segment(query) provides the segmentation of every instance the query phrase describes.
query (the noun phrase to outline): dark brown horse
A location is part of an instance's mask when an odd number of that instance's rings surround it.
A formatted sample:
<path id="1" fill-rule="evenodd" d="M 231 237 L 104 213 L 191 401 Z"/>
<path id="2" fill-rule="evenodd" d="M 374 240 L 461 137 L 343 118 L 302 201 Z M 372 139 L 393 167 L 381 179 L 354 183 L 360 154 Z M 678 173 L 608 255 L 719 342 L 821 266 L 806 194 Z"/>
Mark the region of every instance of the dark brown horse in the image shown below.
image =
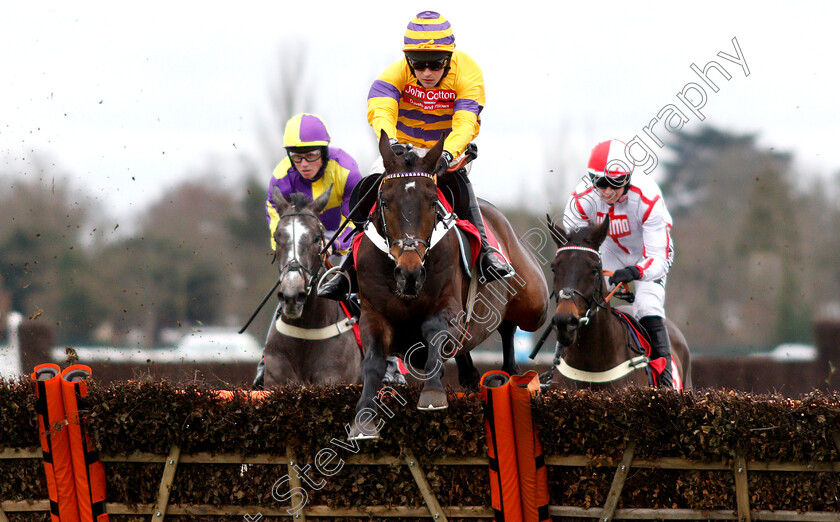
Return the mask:
<path id="1" fill-rule="evenodd" d="M 378 430 L 371 429 L 370 414 L 377 388 L 385 371 L 385 356 L 391 352 L 402 353 L 413 368 L 411 374 L 423 382 L 418 409 L 443 409 L 448 405 L 441 379 L 442 360 L 455 356 L 459 371 L 459 380 L 464 385 L 477 385 L 479 376 L 467 353 L 498 329 L 502 337 L 504 356 L 504 370 L 513 373 L 517 371 L 513 356 L 513 336 L 517 327 L 530 332 L 538 329 L 547 316 L 549 301 L 546 280 L 540 267 L 530 253 L 520 243 L 508 221 L 494 206 L 482 201 L 481 210 L 487 224 L 516 271 L 516 277 L 486 283 L 473 272 L 473 279 L 469 278 L 460 261 L 459 234 L 453 224 L 454 216 L 446 212 L 438 199 L 437 180 L 432 173 L 442 152 L 443 140 L 439 141 L 423 158 L 411 151 L 398 156 L 394 154 L 383 131 L 379 146 L 386 172 L 379 187 L 377 202 L 359 245 L 356 262 L 362 309 L 360 322 L 362 341 L 367 351 L 362 364 L 363 390 L 356 409 L 357 416 L 350 434 L 350 438 L 376 438 Z M 360 420 L 360 415 L 367 415 L 365 423 Z"/>
<path id="2" fill-rule="evenodd" d="M 267 337 L 265 348 L 265 387 L 286 383 L 358 383 L 360 379 L 361 354 L 351 324 L 338 302 L 318 297 L 312 289 L 323 271 L 321 251 L 325 243 L 324 231 L 318 216 L 328 203 L 331 188 L 312 202 L 304 194 L 294 193 L 288 202 L 276 187 L 272 196 L 280 217 L 274 236 L 276 244 L 275 259 L 279 265 L 281 280 L 278 295 L 280 301 Z"/>
<path id="3" fill-rule="evenodd" d="M 611 302 L 606 299 L 607 294 L 599 249 L 609 230 L 609 217 L 599 225 L 567 233 L 561 225 L 547 222 L 558 249 L 551 266 L 553 273 L 553 293 L 558 299 L 558 305 L 551 323 L 556 330 L 562 356 L 558 361 L 559 371 L 554 373 L 555 381 L 568 388 L 619 388 L 631 385 L 647 386 L 646 359 L 631 349 L 626 328 L 622 322 L 612 311 Z M 691 388 L 690 355 L 685 338 L 673 322 L 666 319 L 665 322 L 671 342 L 671 354 L 685 389 Z"/>

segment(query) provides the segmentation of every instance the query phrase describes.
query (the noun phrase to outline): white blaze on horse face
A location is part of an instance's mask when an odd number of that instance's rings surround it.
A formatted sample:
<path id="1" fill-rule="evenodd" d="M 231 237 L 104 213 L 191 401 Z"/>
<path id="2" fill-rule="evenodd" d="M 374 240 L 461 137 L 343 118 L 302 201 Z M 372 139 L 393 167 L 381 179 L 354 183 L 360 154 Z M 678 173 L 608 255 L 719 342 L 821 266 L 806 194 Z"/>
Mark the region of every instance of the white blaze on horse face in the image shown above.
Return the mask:
<path id="1" fill-rule="evenodd" d="M 414 181 L 412 181 L 405 184 L 405 191 L 408 192 L 410 188 L 411 189 L 412 189 L 416 187 L 416 182 Z"/>
<path id="2" fill-rule="evenodd" d="M 295 217 L 286 224 L 284 228 L 287 235 L 290 239 L 290 245 L 286 253 L 286 257 L 283 261 L 284 266 L 288 264 L 294 259 L 296 252 L 301 252 L 303 247 L 301 243 L 301 239 L 306 230 L 305 226 L 301 223 L 296 223 L 298 217 Z M 296 284 L 299 279 L 302 283 L 302 274 L 297 270 L 289 272 L 286 276 L 286 282 Z M 298 257 L 298 262 L 302 261 Z"/>

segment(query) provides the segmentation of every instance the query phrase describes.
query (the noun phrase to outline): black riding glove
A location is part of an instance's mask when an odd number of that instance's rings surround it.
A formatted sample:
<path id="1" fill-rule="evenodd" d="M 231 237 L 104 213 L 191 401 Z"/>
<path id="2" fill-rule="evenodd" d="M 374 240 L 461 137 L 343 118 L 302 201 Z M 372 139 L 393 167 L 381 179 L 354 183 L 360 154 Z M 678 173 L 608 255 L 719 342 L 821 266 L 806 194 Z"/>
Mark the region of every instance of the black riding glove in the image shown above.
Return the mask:
<path id="1" fill-rule="evenodd" d="M 629 266 L 615 271 L 613 275 L 609 277 L 609 281 L 610 285 L 617 285 L 620 283 L 628 283 L 641 278 L 641 271 L 635 266 Z"/>
<path id="2" fill-rule="evenodd" d="M 392 138 L 388 141 L 395 155 L 402 155 L 406 152 L 407 148 L 406 144 L 400 143 L 398 142 L 397 138 Z"/>
<path id="3" fill-rule="evenodd" d="M 449 152 L 443 151 L 435 169 L 435 174 L 439 177 L 444 175 L 449 167 L 453 157 Z"/>

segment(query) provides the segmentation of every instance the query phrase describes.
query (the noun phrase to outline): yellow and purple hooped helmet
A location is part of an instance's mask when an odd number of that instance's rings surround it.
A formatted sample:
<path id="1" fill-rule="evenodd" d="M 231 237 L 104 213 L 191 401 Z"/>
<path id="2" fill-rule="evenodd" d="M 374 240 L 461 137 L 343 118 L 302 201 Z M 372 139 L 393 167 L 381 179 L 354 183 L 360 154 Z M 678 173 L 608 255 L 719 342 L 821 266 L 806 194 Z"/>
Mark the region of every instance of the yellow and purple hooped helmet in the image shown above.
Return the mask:
<path id="1" fill-rule="evenodd" d="M 451 53 L 455 48 L 455 41 L 452 28 L 448 20 L 435 11 L 424 11 L 416 15 L 409 23 L 405 33 L 403 51 L 441 51 Z"/>
<path id="2" fill-rule="evenodd" d="M 448 74 L 451 64 L 451 55 L 455 48 L 454 34 L 448 20 L 435 11 L 424 11 L 416 15 L 409 23 L 405 32 L 403 49 L 409 68 L 414 75 L 413 63 L 422 62 L 432 67 L 436 70 L 444 69 L 444 77 Z"/>

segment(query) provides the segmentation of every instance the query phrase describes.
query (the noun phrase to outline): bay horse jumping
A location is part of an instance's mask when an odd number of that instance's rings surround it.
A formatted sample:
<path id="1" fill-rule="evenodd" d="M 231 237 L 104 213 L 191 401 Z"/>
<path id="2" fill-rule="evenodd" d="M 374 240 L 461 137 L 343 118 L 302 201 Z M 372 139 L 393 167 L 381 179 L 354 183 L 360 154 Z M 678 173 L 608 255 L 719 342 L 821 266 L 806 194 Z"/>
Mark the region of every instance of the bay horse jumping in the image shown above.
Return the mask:
<path id="1" fill-rule="evenodd" d="M 276 186 L 271 198 L 278 210 L 279 222 L 274 235 L 276 245 L 275 259 L 278 263 L 281 279 L 278 295 L 280 301 L 268 333 L 265 346 L 265 387 L 291 382 L 305 384 L 332 383 L 360 383 L 361 352 L 352 329 L 353 324 L 348 318 L 339 302 L 318 297 L 313 288 L 323 271 L 323 259 L 320 253 L 325 244 L 324 229 L 318 216 L 328 203 L 332 187 L 313 201 L 301 193 L 291 194 L 289 202 L 285 198 Z"/>
<path id="2" fill-rule="evenodd" d="M 603 388 L 616 389 L 632 385 L 647 386 L 646 359 L 631 347 L 628 331 L 622 319 L 612 312 L 612 304 L 604 297 L 608 295 L 599 250 L 609 231 L 609 216 L 601 224 L 569 232 L 549 219 L 547 225 L 558 248 L 551 266 L 553 273 L 553 295 L 557 295 L 558 305 L 550 327 L 556 329 L 560 353 L 557 360 L 560 385 L 567 388 Z M 691 388 L 690 354 L 686 340 L 675 324 L 666 318 L 665 322 L 671 343 L 671 355 L 684 389 Z"/>
<path id="3" fill-rule="evenodd" d="M 379 186 L 376 203 L 365 227 L 365 233 L 357 239 L 356 264 L 362 311 L 360 321 L 362 342 L 366 350 L 362 364 L 363 390 L 356 407 L 357 415 L 350 432 L 350 439 L 376 438 L 378 433 L 365 428 L 371 424 L 360 421 L 360 415 L 374 407 L 374 397 L 386 367 L 385 357 L 390 353 L 402 353 L 413 368 L 409 372 L 424 383 L 417 403 L 420 410 L 444 409 L 449 405 L 441 380 L 442 361 L 454 356 L 458 365 L 459 381 L 464 386 L 477 386 L 480 377 L 467 353 L 497 330 L 501 334 L 504 354 L 503 371 L 517 373 L 513 352 L 513 338 L 517 327 L 527 331 L 536 331 L 547 317 L 549 301 L 547 283 L 540 267 L 530 252 L 522 246 L 510 224 L 500 211 L 485 201 L 480 201 L 480 208 L 490 233 L 494 236 L 516 272 L 514 277 L 489 282 L 472 269 L 470 278 L 462 264 L 455 218 L 440 200 L 436 176 L 432 174 L 443 149 L 442 139 L 422 158 L 412 150 L 396 156 L 383 131 L 379 144 L 385 170 Z"/>

